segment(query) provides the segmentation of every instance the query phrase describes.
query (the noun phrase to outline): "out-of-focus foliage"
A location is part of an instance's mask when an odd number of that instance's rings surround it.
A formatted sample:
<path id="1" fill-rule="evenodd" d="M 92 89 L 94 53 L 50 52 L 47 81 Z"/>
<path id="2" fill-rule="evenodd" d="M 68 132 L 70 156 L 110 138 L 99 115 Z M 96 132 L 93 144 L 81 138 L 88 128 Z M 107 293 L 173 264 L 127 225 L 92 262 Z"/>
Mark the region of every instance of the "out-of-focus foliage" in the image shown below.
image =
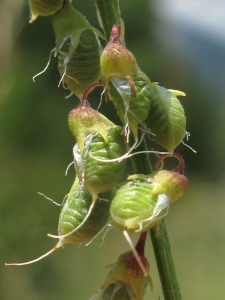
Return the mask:
<path id="1" fill-rule="evenodd" d="M 7 33 L 5 33 L 2 47 L 7 44 L 11 47 L 1 56 L 0 109 L 0 252 L 0 298 L 7 300 L 21 299 L 44 300 L 76 299 L 81 300 L 88 299 L 99 290 L 106 275 L 104 266 L 114 261 L 123 252 L 129 249 L 119 231 L 114 229 L 107 235 L 105 244 L 100 248 L 101 238 L 96 239 L 89 247 L 66 246 L 42 261 L 33 265 L 24 267 L 3 267 L 4 262 L 21 262 L 35 258 L 54 246 L 55 241 L 46 237 L 46 233 L 56 233 L 60 209 L 36 193 L 39 191 L 59 202 L 69 191 L 74 179 L 74 170 L 70 169 L 67 177 L 63 176 L 67 166 L 72 160 L 72 149 L 74 141 L 67 124 L 68 112 L 78 104 L 78 99 L 74 96 L 68 99 L 64 99 L 69 92 L 57 87 L 60 77 L 57 70 L 57 59 L 53 57 L 47 71 L 33 82 L 31 78 L 45 67 L 50 52 L 54 47 L 54 35 L 50 18 L 39 17 L 33 24 L 29 24 L 29 11 L 27 3 L 21 1 L 22 13 L 14 10 L 14 1 L 3 0 L 0 4 L 0 9 L 12 17 L 11 27 L 1 24 L 1 28 L 12 28 L 8 35 L 13 36 L 12 43 L 6 44 Z M 222 155 L 224 147 L 224 103 L 219 103 L 215 97 L 215 90 L 210 90 L 195 75 L 195 70 L 188 68 L 188 64 L 179 59 L 159 42 L 156 33 L 159 23 L 154 14 L 154 2 L 147 0 L 138 1 L 122 0 L 121 10 L 125 25 L 126 46 L 135 56 L 139 66 L 152 80 L 158 82 L 163 86 L 184 91 L 188 96 L 181 99 L 187 118 L 187 130 L 191 132 L 190 144 L 199 152 L 195 154 L 183 145 L 179 146 L 177 151 L 182 154 L 186 162 L 186 174 L 189 179 L 189 187 L 183 197 L 172 206 L 167 220 L 172 246 L 173 254 L 184 299 L 196 299 L 201 300 L 224 299 L 224 263 L 225 231 L 223 211 L 225 210 L 223 181 L 225 160 Z M 73 5 L 85 15 L 91 24 L 100 29 L 97 20 L 93 1 L 76 0 Z M 149 243 L 146 253 L 151 266 L 151 274 L 154 284 L 154 291 L 151 297 L 155 299 L 162 295 L 152 250 Z M 113 121 L 119 123 L 115 110 L 110 103 L 103 103 L 100 111 Z M 88 98 L 95 109 L 99 102 L 101 89 L 96 89 Z M 5 21 L 11 18 L 1 18 Z"/>

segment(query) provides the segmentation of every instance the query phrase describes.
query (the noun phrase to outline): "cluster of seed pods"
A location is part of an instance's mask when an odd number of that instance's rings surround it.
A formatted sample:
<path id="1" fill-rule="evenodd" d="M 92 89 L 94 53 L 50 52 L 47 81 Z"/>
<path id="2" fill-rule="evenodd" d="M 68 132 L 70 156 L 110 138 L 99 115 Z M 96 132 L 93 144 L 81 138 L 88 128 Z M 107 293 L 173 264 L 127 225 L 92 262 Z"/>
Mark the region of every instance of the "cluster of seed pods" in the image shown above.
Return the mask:
<path id="1" fill-rule="evenodd" d="M 88 244 L 106 227 L 110 219 L 113 224 L 121 230 L 132 250 L 121 255 L 118 260 L 113 266 L 109 276 L 98 294 L 104 299 L 104 293 L 110 295 L 110 299 L 129 299 L 142 300 L 147 285 L 153 286 L 149 274 L 149 265 L 144 253 L 146 233 L 149 229 L 155 226 L 168 214 L 169 206 L 183 194 L 187 185 L 187 178 L 183 175 L 184 169 L 184 161 L 179 154 L 174 153 L 174 149 L 181 143 L 186 133 L 186 120 L 183 107 L 176 96 L 185 96 L 182 92 L 166 89 L 151 81 L 139 68 L 134 56 L 125 46 L 121 37 L 121 30 L 119 25 L 115 24 L 112 28 L 110 40 L 102 52 L 98 37 L 102 37 L 101 33 L 91 26 L 83 15 L 72 7 L 71 1 L 29 0 L 29 4 L 31 11 L 31 22 L 35 20 L 38 15 L 43 16 L 53 15 L 53 26 L 56 38 L 55 56 L 58 56 L 58 66 L 62 84 L 80 99 L 80 104 L 69 113 L 68 122 L 70 130 L 76 141 L 73 151 L 73 155 L 76 178 L 63 206 L 59 217 L 58 235 L 48 235 L 59 240 L 56 246 L 45 254 L 34 260 L 23 263 L 11 264 L 7 265 L 23 265 L 32 263 L 40 260 L 65 244 L 71 243 L 78 244 Z M 135 150 L 141 141 L 141 135 L 146 135 L 157 144 L 165 148 L 166 152 L 154 152 L 160 154 L 153 173 L 147 175 L 141 174 L 132 174 L 124 183 L 126 170 L 126 161 L 129 156 L 137 154 Z M 106 100 L 112 101 L 123 126 L 118 126 L 99 112 L 91 108 L 87 99 L 89 93 L 97 86 L 103 86 Z M 171 171 L 162 169 L 163 160 L 168 157 L 175 157 L 179 162 L 178 167 Z M 129 235 L 134 233 L 140 234 L 140 239 L 134 248 Z M 134 145 L 130 145 L 129 140 L 132 135 L 134 140 Z"/>

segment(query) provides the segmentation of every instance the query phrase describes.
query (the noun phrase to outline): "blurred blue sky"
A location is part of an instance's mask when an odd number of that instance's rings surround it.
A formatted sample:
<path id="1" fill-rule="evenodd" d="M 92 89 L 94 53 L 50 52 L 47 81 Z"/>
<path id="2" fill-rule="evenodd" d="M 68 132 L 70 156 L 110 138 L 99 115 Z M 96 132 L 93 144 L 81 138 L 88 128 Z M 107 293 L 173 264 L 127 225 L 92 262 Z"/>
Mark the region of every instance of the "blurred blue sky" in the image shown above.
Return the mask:
<path id="1" fill-rule="evenodd" d="M 207 87 L 211 89 L 217 87 L 218 94 L 216 95 L 219 101 L 223 101 L 221 97 L 224 91 L 225 69 L 225 0 L 200 0 L 196 1 L 192 0 L 160 0 L 155 3 L 156 14 L 161 21 L 162 26 L 157 29 L 158 35 L 161 39 L 161 41 L 182 59 L 184 59 L 189 68 L 194 68 L 197 76 L 199 76 L 199 80 L 203 80 Z"/>

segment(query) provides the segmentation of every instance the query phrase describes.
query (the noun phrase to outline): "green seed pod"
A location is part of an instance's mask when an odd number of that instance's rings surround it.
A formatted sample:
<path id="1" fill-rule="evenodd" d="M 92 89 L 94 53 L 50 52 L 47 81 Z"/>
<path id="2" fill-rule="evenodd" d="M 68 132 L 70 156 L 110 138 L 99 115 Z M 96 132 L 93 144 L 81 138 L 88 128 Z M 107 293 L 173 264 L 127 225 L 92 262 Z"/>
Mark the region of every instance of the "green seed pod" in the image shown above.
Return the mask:
<path id="1" fill-rule="evenodd" d="M 169 206 L 169 197 L 165 194 L 160 194 L 152 195 L 153 187 L 153 183 L 147 180 L 133 180 L 128 182 L 118 189 L 110 207 L 110 214 L 116 226 L 118 226 L 121 230 L 126 231 L 129 233 L 140 232 L 146 231 L 157 224 L 161 219 L 167 215 Z"/>
<path id="2" fill-rule="evenodd" d="M 90 134 L 100 134 L 103 138 L 106 143 L 108 143 L 108 129 L 115 127 L 117 126 L 104 116 L 97 111 L 92 109 L 87 101 L 82 101 L 80 105 L 79 105 L 69 113 L 68 121 L 69 127 L 72 133 L 77 141 L 81 154 L 83 154 L 84 142 L 86 137 Z"/>
<path id="3" fill-rule="evenodd" d="M 92 30 L 88 29 L 82 32 L 78 45 L 75 50 L 68 39 L 59 52 L 58 61 L 58 66 L 59 72 L 62 77 L 63 83 L 66 83 L 66 87 L 71 91 L 78 97 L 81 98 L 82 94 L 86 90 L 88 86 L 100 79 L 100 65 L 99 67 L 100 52 L 99 45 L 96 37 Z"/>
<path id="4" fill-rule="evenodd" d="M 58 67 L 62 82 L 66 84 L 67 88 L 80 98 L 85 90 L 93 83 L 98 81 L 100 78 L 100 56 L 101 48 L 97 36 L 102 36 L 100 32 L 90 25 L 86 18 L 81 13 L 74 9 L 71 4 L 67 3 L 63 8 L 53 19 L 53 25 L 56 37 L 56 44 L 55 57 L 59 52 L 58 61 Z"/>
<path id="5" fill-rule="evenodd" d="M 161 87 L 156 84 L 154 84 L 150 90 L 151 94 L 151 99 L 150 97 L 151 105 L 150 111 L 146 123 L 146 124 L 151 131 L 155 134 L 154 138 L 155 142 L 161 145 L 170 152 L 173 152 L 175 148 L 179 145 L 185 136 L 186 120 L 183 107 L 179 101 L 176 96 L 178 92 L 169 90 L 165 88 Z M 179 95 L 184 95 L 183 93 L 179 92 Z"/>
<path id="6" fill-rule="evenodd" d="M 76 144 L 73 151 L 74 155 L 74 161 L 75 165 L 76 173 L 85 189 L 91 193 L 93 197 L 93 202 L 95 198 L 96 200 L 98 194 L 105 191 L 110 190 L 117 184 L 122 177 L 124 173 L 126 165 L 126 160 L 113 162 L 109 162 L 99 161 L 95 159 L 114 159 L 119 157 L 123 155 L 126 151 L 126 146 L 119 127 L 115 127 L 108 130 L 108 142 L 106 142 L 100 134 L 89 134 L 85 140 L 83 155 L 81 153 L 78 144 Z"/>
<path id="7" fill-rule="evenodd" d="M 140 76 L 134 76 L 134 83 L 136 90 L 136 98 L 131 93 L 131 89 L 129 84 L 123 80 L 119 79 L 112 79 L 112 85 L 114 86 L 110 88 L 109 96 L 114 104 L 118 114 L 122 122 L 126 127 L 127 125 L 132 132 L 135 140 L 138 138 L 138 125 L 146 120 L 148 116 L 151 102 L 150 101 L 151 94 L 149 90 L 149 84 Z"/>
<path id="8" fill-rule="evenodd" d="M 30 8 L 31 16 L 30 23 L 34 21 L 39 15 L 42 16 L 47 16 L 55 14 L 58 11 L 62 8 L 64 1 L 65 0 L 28 0 L 28 3 Z"/>
<path id="9" fill-rule="evenodd" d="M 109 218 L 109 208 L 111 200 L 113 196 L 113 191 L 108 192 L 101 195 L 102 200 L 97 200 L 95 205 L 92 210 L 90 215 L 86 221 L 78 230 L 64 238 L 59 238 L 59 243 L 63 244 L 72 243 L 87 243 L 91 241 L 101 230 L 106 224 Z M 61 236 L 71 232 L 80 225 L 85 218 L 91 205 L 92 201 L 92 197 L 90 193 L 79 186 L 73 193 L 71 197 L 64 205 L 62 209 L 60 214 L 58 228 L 58 232 L 59 236 Z"/>
<path id="10" fill-rule="evenodd" d="M 15 265 L 19 266 L 31 264 L 40 260 L 44 258 L 52 253 L 63 245 L 68 243 L 73 244 L 89 243 L 96 237 L 107 223 L 109 216 L 109 208 L 111 200 L 114 195 L 114 190 L 108 191 L 107 193 L 101 194 L 101 199 L 98 200 L 93 208 L 90 210 L 92 203 L 92 197 L 89 193 L 79 186 L 79 180 L 76 178 L 66 201 L 62 209 L 59 219 L 58 230 L 59 236 L 52 235 L 48 234 L 48 236 L 59 239 L 58 244 L 49 251 L 43 255 L 33 260 L 27 262 L 21 263 L 11 263 L 5 265 Z M 87 217 L 87 212 L 90 212 L 88 218 Z"/>
<path id="11" fill-rule="evenodd" d="M 131 52 L 121 43 L 120 38 L 120 26 L 116 24 L 112 28 L 111 36 L 110 40 L 106 46 L 103 50 L 100 61 L 101 70 L 102 78 L 104 84 L 106 87 L 110 79 L 114 77 L 119 78 L 126 79 L 130 84 L 134 95 L 136 95 L 135 87 L 133 81 L 133 76 L 138 75 L 139 71 L 135 58 Z"/>

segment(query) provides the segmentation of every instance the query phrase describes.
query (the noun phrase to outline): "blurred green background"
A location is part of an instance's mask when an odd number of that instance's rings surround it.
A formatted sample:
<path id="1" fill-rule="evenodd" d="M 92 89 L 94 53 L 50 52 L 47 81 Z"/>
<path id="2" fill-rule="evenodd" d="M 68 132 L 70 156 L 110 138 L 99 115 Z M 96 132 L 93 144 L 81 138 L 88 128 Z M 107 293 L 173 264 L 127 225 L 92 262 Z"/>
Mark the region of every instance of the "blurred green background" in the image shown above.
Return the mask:
<path id="1" fill-rule="evenodd" d="M 103 268 L 117 259 L 120 254 L 129 249 L 120 232 L 115 228 L 109 232 L 101 248 L 101 236 L 87 247 L 83 246 L 67 245 L 50 256 L 35 264 L 22 267 L 5 267 L 4 262 L 21 262 L 33 259 L 48 251 L 55 245 L 55 240 L 46 237 L 46 233 L 56 233 L 60 209 L 36 193 L 41 192 L 59 202 L 68 193 L 74 178 L 73 168 L 64 176 L 66 168 L 72 160 L 72 148 L 75 142 L 68 129 L 67 118 L 69 111 L 79 103 L 75 96 L 65 99 L 69 92 L 57 87 L 60 78 L 57 69 L 57 59 L 53 58 L 47 71 L 33 82 L 31 77 L 43 69 L 54 46 L 54 36 L 50 18 L 39 17 L 34 23 L 28 25 L 29 13 L 27 2 L 23 0 L 3 0 L 0 4 L 0 35 L 1 39 L 0 64 L 0 193 L 0 299 L 7 300 L 21 299 L 44 300 L 87 300 L 99 290 L 108 271 Z M 185 159 L 189 186 L 184 196 L 173 205 L 166 220 L 171 241 L 172 249 L 183 299 L 205 300 L 224 299 L 225 289 L 225 237 L 224 170 L 225 160 L 223 156 L 225 143 L 224 134 L 225 123 L 224 110 L 225 46 L 215 43 L 209 33 L 203 37 L 194 31 L 180 31 L 181 40 L 173 27 L 169 28 L 159 13 L 160 5 L 156 11 L 155 1 L 128 1 L 122 0 L 121 9 L 126 28 L 126 42 L 128 49 L 134 53 L 140 67 L 152 80 L 158 82 L 163 86 L 184 91 L 188 95 L 181 99 L 187 118 L 187 130 L 192 134 L 188 143 L 197 151 L 197 155 L 182 144 L 177 150 Z M 154 293 L 148 292 L 146 299 L 163 299 L 151 244 L 149 239 L 146 253 L 151 266 L 151 274 L 154 284 Z M 86 16 L 92 25 L 99 28 L 93 1 L 76 0 L 73 5 Z M 115 121 L 118 120 L 111 105 L 104 103 L 100 111 Z M 89 98 L 94 108 L 98 106 L 100 89 L 96 89 Z"/>

